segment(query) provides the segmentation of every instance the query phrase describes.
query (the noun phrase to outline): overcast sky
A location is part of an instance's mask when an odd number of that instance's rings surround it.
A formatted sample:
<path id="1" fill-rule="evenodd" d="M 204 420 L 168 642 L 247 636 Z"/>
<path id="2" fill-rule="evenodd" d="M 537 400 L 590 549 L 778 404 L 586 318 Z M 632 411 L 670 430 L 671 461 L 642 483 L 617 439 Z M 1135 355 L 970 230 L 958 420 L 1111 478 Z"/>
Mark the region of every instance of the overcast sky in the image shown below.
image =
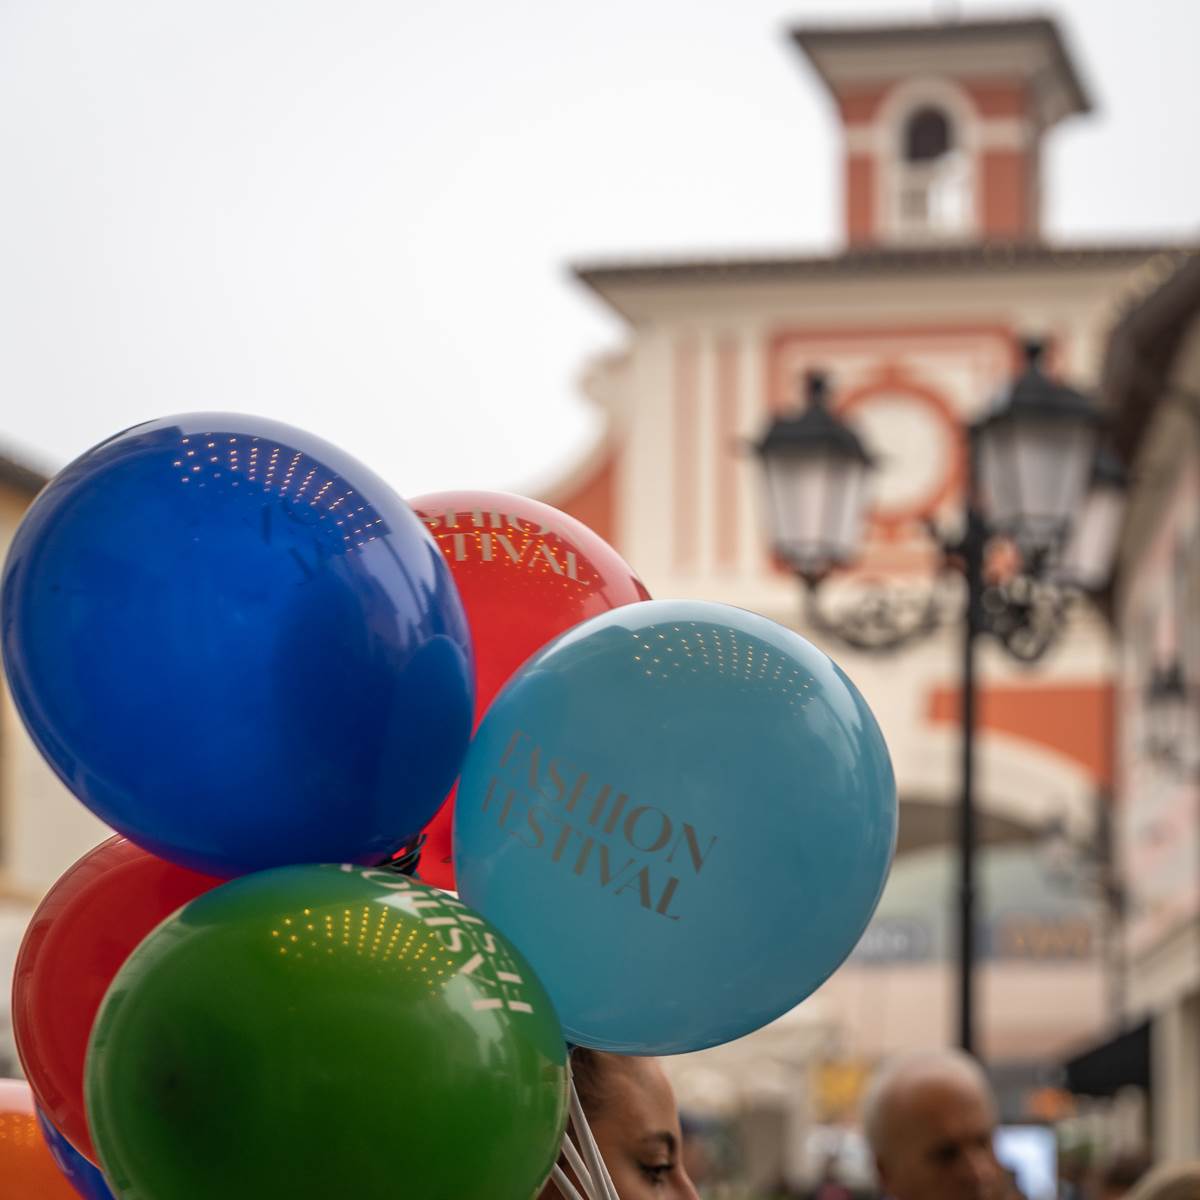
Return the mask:
<path id="1" fill-rule="evenodd" d="M 783 35 L 793 22 L 1019 11 L 1001 5 L 755 0 L 116 0 L 3 0 L 0 20 L 0 445 L 47 470 L 136 421 L 199 408 L 259 412 L 309 428 L 357 453 L 408 495 L 453 485 L 531 489 L 563 472 L 587 447 L 597 425 L 575 384 L 588 355 L 621 342 L 623 328 L 566 274 L 568 260 L 621 253 L 832 248 L 838 237 L 837 145 L 831 104 Z M 1054 5 L 1099 110 L 1059 128 L 1050 140 L 1047 227 L 1056 239 L 1193 238 L 1200 230 L 1200 156 L 1196 148 L 1200 6 L 1193 0 L 1065 0 Z"/>

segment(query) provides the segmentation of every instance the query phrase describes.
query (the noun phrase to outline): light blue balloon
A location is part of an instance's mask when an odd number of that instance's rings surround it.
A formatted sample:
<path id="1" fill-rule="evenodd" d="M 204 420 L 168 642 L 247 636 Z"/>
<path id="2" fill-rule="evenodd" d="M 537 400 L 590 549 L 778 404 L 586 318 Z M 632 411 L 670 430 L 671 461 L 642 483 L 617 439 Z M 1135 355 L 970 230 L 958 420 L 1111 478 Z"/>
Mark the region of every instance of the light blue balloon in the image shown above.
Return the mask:
<path id="1" fill-rule="evenodd" d="M 476 735 L 459 785 L 455 832 L 457 877 L 463 899 L 500 927 L 529 958 L 552 996 L 569 1042 L 599 1049 L 635 1054 L 684 1053 L 729 1041 L 769 1023 L 814 991 L 854 948 L 880 897 L 894 850 L 897 816 L 894 778 L 885 741 L 866 702 L 836 663 L 797 634 L 756 614 L 712 602 L 652 601 L 620 608 L 578 625 L 533 657 L 497 696 Z"/>

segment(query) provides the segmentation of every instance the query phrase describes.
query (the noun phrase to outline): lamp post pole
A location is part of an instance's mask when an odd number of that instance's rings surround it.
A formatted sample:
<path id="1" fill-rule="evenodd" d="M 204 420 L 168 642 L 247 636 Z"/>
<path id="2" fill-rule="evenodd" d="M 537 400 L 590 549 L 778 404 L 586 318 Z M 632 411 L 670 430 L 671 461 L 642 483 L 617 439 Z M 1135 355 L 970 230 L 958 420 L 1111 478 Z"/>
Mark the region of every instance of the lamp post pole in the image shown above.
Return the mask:
<path id="1" fill-rule="evenodd" d="M 968 427 L 967 435 L 966 524 L 962 544 L 966 590 L 960 687 L 961 761 L 959 824 L 959 905 L 958 1008 L 960 1049 L 969 1054 L 975 1054 L 974 1017 L 974 991 L 976 954 L 975 933 L 975 883 L 976 843 L 974 782 L 977 684 L 976 679 L 976 642 L 982 626 L 983 558 L 987 532 L 977 499 L 977 438 L 973 427 Z"/>

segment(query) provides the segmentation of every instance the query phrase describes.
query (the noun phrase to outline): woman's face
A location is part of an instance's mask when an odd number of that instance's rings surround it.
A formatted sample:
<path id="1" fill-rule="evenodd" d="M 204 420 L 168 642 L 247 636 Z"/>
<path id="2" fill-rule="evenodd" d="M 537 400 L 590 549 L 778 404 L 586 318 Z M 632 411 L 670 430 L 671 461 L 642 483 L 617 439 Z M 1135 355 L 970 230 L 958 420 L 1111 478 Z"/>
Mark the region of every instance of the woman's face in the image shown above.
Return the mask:
<path id="1" fill-rule="evenodd" d="M 672 1089 L 661 1067 L 652 1059 L 605 1055 L 603 1059 L 601 1089 L 604 1103 L 598 1113 L 588 1115 L 593 1132 L 621 1200 L 697 1200 L 697 1193 L 682 1164 L 680 1126 Z"/>

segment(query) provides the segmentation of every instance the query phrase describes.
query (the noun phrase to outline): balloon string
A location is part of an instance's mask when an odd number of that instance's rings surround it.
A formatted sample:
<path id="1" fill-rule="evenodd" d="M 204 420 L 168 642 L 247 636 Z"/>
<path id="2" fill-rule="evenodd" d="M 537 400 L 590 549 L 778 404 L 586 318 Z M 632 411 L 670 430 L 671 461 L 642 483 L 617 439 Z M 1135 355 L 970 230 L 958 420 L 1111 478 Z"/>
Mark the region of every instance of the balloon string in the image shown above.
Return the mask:
<path id="1" fill-rule="evenodd" d="M 596 1194 L 593 1179 L 578 1150 L 568 1134 L 564 1134 L 562 1150 L 577 1178 L 591 1200 L 595 1200 Z"/>
<path id="2" fill-rule="evenodd" d="M 580 1142 L 580 1147 L 592 1177 L 594 1188 L 594 1200 L 620 1200 L 586 1118 L 572 1077 L 570 1087 L 570 1108 L 572 1125 Z"/>
<path id="3" fill-rule="evenodd" d="M 560 1166 L 556 1163 L 552 1170 L 551 1177 L 559 1191 L 565 1200 L 584 1200 L 580 1193 L 572 1184 Z"/>
<path id="4" fill-rule="evenodd" d="M 411 876 L 415 874 L 420 864 L 421 854 L 427 839 L 427 835 L 422 833 L 403 846 L 388 860 L 382 865 L 384 869 L 403 875 Z"/>

